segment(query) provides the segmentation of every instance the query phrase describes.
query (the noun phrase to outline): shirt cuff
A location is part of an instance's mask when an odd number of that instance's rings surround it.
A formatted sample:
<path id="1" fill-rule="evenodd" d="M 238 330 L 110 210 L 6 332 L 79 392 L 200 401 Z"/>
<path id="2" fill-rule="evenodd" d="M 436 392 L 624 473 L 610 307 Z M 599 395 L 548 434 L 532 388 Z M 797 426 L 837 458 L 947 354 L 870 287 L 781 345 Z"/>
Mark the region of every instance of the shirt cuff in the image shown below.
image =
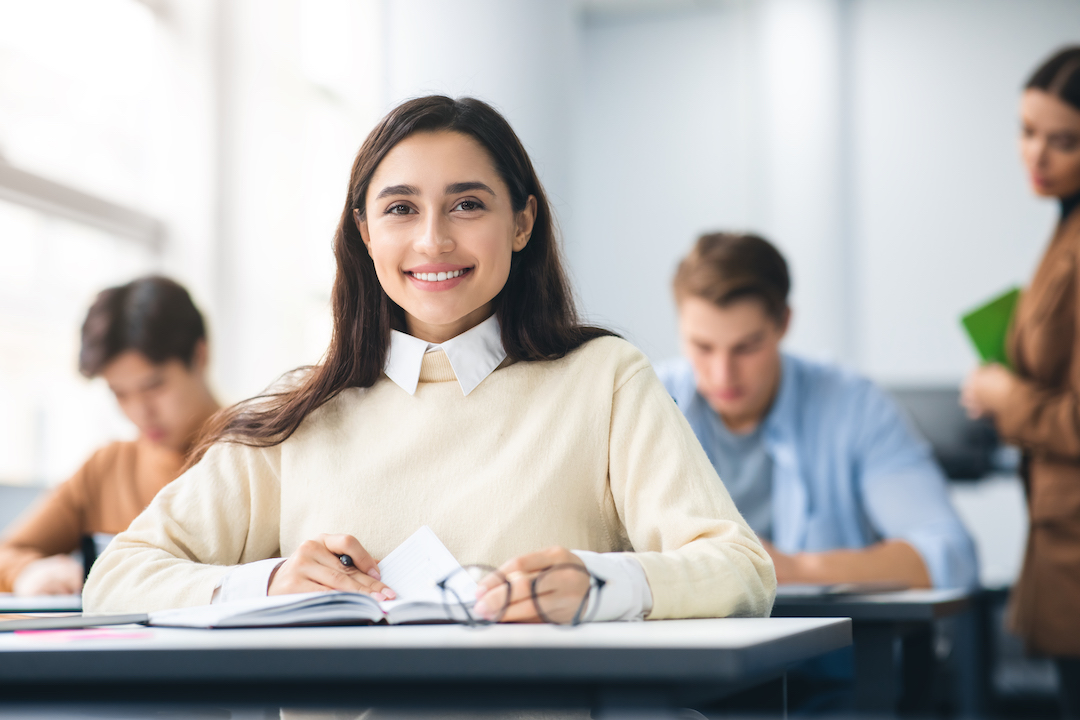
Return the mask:
<path id="1" fill-rule="evenodd" d="M 212 595 L 211 604 L 225 603 L 262 597 L 266 597 L 271 576 L 277 567 L 281 565 L 288 558 L 272 558 L 233 567 L 223 575 L 216 586 Z"/>
<path id="2" fill-rule="evenodd" d="M 606 582 L 598 598 L 589 599 L 597 602 L 596 610 L 591 614 L 591 621 L 632 621 L 641 620 L 651 611 L 653 602 L 652 593 L 642 566 L 629 553 L 601 553 L 579 550 L 572 550 L 584 563 L 589 572 Z"/>

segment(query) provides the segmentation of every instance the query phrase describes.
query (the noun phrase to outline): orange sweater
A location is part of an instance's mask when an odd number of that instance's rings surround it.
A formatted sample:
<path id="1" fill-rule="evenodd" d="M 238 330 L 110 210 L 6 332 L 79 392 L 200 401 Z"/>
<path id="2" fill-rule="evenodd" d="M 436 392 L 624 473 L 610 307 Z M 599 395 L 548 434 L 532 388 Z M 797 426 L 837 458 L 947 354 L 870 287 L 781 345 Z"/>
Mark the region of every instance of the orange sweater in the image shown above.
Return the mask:
<path id="1" fill-rule="evenodd" d="M 14 523 L 0 544 L 0 592 L 11 592 L 16 578 L 28 564 L 43 557 L 70 552 L 79 548 L 82 536 L 97 533 L 115 534 L 125 530 L 162 488 L 179 475 L 183 462 L 183 455 L 141 440 L 131 442 L 115 442 L 97 450 L 70 479 L 58 486 Z"/>

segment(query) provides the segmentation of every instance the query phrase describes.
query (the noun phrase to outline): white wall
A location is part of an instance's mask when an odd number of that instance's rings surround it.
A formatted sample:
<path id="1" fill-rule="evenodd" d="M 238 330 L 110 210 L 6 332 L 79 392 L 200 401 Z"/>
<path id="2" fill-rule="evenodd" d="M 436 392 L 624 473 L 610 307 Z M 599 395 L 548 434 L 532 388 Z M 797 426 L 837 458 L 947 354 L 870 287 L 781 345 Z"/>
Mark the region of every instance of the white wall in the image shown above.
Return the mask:
<path id="1" fill-rule="evenodd" d="M 353 155 L 381 112 L 378 105 L 382 84 L 380 7 L 374 0 L 278 0 L 220 0 L 217 99 L 220 107 L 216 258 L 206 272 L 213 281 L 217 327 L 212 343 L 223 402 L 232 402 L 255 395 L 285 371 L 318 361 L 329 343 L 331 322 L 329 300 L 334 268 L 331 238 L 343 209 Z"/>
<path id="2" fill-rule="evenodd" d="M 1038 62 L 1061 44 L 1078 39 L 1080 3 L 1061 0 L 731 0 L 690 7 L 588 15 L 582 27 L 582 92 L 574 166 L 574 197 L 568 242 L 582 297 L 591 316 L 624 331 L 655 360 L 678 352 L 668 285 L 675 263 L 702 230 L 752 229 L 763 233 L 784 251 L 793 269 L 795 318 L 789 349 L 853 364 L 885 382 L 958 382 L 975 360 L 958 325 L 959 314 L 1007 286 L 1028 279 L 1056 215 L 1054 206 L 1030 198 L 1016 154 L 1016 109 L 1021 83 Z"/>
<path id="3" fill-rule="evenodd" d="M 496 106 L 507 118 L 523 142 L 558 214 L 567 211 L 574 88 L 578 64 L 577 4 L 569 0 L 466 0 L 450 3 L 440 0 L 383 0 L 384 32 L 385 111 L 408 98 L 437 93 L 453 97 L 475 96 Z"/>
<path id="4" fill-rule="evenodd" d="M 765 210 L 758 229 L 785 253 L 792 276 L 794 317 L 787 347 L 802 353 L 830 360 L 851 361 L 857 340 L 851 332 L 850 313 L 851 258 L 847 228 L 846 142 L 847 116 L 844 104 L 846 43 L 843 0 L 772 0 L 756 5 L 756 39 L 759 46 L 755 84 L 761 88 L 762 100 L 757 109 L 758 124 L 762 129 L 758 156 L 752 160 L 765 168 L 764 181 L 755 188 Z"/>
<path id="5" fill-rule="evenodd" d="M 574 175 L 572 213 L 564 218 L 570 259 L 583 304 L 591 319 L 615 328 L 656 359 L 675 352 L 674 309 L 668 298 L 670 279 L 678 260 L 699 232 L 720 227 L 748 228 L 759 222 L 760 208 L 753 190 L 757 173 L 752 146 L 745 140 L 753 135 L 753 115 L 747 111 L 751 62 L 744 3 L 725 7 L 628 17 L 588 17 L 583 25 L 581 91 L 573 167 Z"/>
<path id="6" fill-rule="evenodd" d="M 668 12 L 588 16 L 583 28 L 582 107 L 575 164 L 575 199 L 570 248 L 584 303 L 593 318 L 618 328 L 656 360 L 678 352 L 669 284 L 675 266 L 700 233 L 715 230 L 753 230 L 777 243 L 793 267 L 795 320 L 788 346 L 808 355 L 849 360 L 853 344 L 847 306 L 849 285 L 846 253 L 843 138 L 841 4 L 836 0 L 731 0 Z"/>
<path id="7" fill-rule="evenodd" d="M 865 0 L 855 5 L 856 130 L 856 225 L 861 261 L 857 268 L 861 314 L 859 321 L 859 362 L 873 376 L 892 381 L 958 381 L 976 361 L 959 327 L 959 314 L 1013 284 L 1028 282 L 1057 217 L 1056 205 L 1031 197 L 1017 153 L 1019 91 L 1034 67 L 1060 45 L 1080 41 L 1080 3 L 1070 0 Z"/>

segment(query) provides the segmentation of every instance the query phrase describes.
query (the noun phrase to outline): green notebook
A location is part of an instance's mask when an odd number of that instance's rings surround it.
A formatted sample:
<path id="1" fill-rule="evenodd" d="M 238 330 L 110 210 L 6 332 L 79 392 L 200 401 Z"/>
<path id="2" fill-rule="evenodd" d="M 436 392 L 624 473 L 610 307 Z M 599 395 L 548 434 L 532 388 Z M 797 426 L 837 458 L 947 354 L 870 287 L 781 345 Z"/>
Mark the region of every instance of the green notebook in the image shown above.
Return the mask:
<path id="1" fill-rule="evenodd" d="M 1020 295 L 1020 287 L 1011 289 L 980 307 L 962 316 L 961 321 L 983 361 L 987 363 L 995 362 L 1010 367 L 1005 348 L 1008 330 Z"/>

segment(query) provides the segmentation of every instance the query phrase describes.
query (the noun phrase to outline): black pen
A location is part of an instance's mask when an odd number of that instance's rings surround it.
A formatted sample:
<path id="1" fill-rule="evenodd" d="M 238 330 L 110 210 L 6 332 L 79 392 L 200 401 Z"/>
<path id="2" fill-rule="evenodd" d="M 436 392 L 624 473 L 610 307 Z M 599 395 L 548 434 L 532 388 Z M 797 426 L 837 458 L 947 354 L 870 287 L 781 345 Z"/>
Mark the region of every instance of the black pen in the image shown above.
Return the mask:
<path id="1" fill-rule="evenodd" d="M 342 554 L 337 556 L 342 565 L 348 568 L 356 566 L 350 555 L 346 554 Z M 377 580 L 381 579 L 377 567 L 365 573 Z"/>

